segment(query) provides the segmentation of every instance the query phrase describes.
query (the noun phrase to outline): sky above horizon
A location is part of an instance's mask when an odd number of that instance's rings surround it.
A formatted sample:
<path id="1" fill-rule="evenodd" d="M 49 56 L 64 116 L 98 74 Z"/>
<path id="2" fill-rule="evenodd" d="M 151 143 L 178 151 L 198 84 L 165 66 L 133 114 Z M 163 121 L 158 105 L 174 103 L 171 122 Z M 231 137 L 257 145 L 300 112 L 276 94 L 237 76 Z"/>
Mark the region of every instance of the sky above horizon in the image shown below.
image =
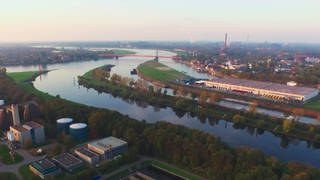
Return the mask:
<path id="1" fill-rule="evenodd" d="M 11 0 L 1 2 L 0 9 L 0 42 L 45 41 L 84 41 L 149 40 L 210 41 L 223 41 L 225 33 L 228 33 L 230 41 L 244 41 L 257 42 L 261 41 L 276 42 L 287 42 L 320 43 L 320 10 L 320 0 L 223 0 L 141 0 Z"/>

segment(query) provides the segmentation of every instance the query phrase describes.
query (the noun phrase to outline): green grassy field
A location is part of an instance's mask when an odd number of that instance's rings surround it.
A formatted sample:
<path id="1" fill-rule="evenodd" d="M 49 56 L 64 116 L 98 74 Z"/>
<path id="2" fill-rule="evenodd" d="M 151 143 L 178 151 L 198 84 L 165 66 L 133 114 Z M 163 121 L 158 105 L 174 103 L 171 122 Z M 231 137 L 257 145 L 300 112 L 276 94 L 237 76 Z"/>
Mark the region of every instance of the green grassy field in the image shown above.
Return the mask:
<path id="1" fill-rule="evenodd" d="M 167 163 L 155 160 L 147 160 L 145 163 L 153 165 L 162 169 L 164 169 L 170 172 L 179 176 L 184 177 L 190 180 L 199 180 L 199 177 L 197 177 L 188 172 L 184 170 L 173 166 Z"/>
<path id="2" fill-rule="evenodd" d="M 13 164 L 21 162 L 23 159 L 24 158 L 20 155 L 16 153 L 14 159 L 15 157 L 15 161 L 13 162 L 9 153 L 9 149 L 6 145 L 2 145 L 1 143 L 0 148 L 0 161 L 5 164 Z"/>
<path id="3" fill-rule="evenodd" d="M 313 109 L 319 111 L 320 111 L 320 99 L 315 99 L 305 104 L 304 107 Z"/>
<path id="4" fill-rule="evenodd" d="M 143 63 L 138 66 L 138 70 L 142 75 L 158 81 L 166 82 L 173 81 L 185 78 L 188 76 L 183 73 L 178 71 L 177 71 L 169 67 L 157 62 L 153 61 L 148 61 L 144 63 Z"/>
<path id="5" fill-rule="evenodd" d="M 54 98 L 54 97 L 46 93 L 40 91 L 35 88 L 34 87 L 30 82 L 34 76 L 35 78 L 36 74 L 37 76 L 39 72 L 35 71 L 30 71 L 26 72 L 20 72 L 8 73 L 8 76 L 12 78 L 21 88 L 27 92 L 28 92 L 34 95 L 39 96 L 47 100 Z"/>
<path id="6" fill-rule="evenodd" d="M 22 165 L 19 169 L 19 173 L 20 173 L 24 180 L 41 180 L 41 178 L 33 174 L 29 169 L 29 167 L 27 163 L 26 165 Z"/>

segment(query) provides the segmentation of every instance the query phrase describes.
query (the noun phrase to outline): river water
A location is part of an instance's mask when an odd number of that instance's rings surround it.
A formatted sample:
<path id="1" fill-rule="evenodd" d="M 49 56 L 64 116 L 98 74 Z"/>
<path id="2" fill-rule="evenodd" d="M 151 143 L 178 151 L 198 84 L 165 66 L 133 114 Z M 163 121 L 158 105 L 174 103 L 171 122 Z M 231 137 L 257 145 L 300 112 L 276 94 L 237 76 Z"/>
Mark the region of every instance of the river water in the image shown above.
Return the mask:
<path id="1" fill-rule="evenodd" d="M 316 146 L 302 140 L 294 139 L 288 139 L 276 136 L 269 132 L 265 132 L 250 128 L 236 127 L 230 122 L 224 120 L 200 119 L 189 114 L 177 114 L 170 108 L 161 108 L 155 107 L 145 104 L 138 104 L 134 102 L 123 100 L 118 97 L 114 97 L 110 94 L 104 93 L 99 93 L 92 89 L 88 89 L 78 85 L 77 76 L 82 75 L 86 72 L 94 68 L 107 64 L 112 64 L 116 66 L 112 68 L 112 73 L 115 73 L 136 79 L 139 77 L 130 75 L 130 71 L 135 68 L 140 64 L 150 59 L 146 58 L 128 57 L 123 57 L 118 60 L 110 59 L 94 61 L 76 62 L 46 65 L 41 67 L 43 69 L 56 69 L 47 74 L 39 77 L 34 81 L 34 86 L 41 91 L 46 92 L 52 95 L 58 95 L 62 98 L 86 105 L 114 110 L 137 120 L 144 120 L 149 123 L 154 123 L 158 121 L 166 121 L 185 126 L 189 128 L 197 129 L 214 135 L 220 138 L 232 147 L 246 146 L 256 148 L 261 150 L 265 153 L 276 157 L 281 160 L 288 161 L 296 161 L 301 162 L 315 166 L 320 168 L 320 150 Z M 170 59 L 160 59 L 160 62 L 196 78 L 210 78 L 209 75 L 198 73 L 191 68 L 182 64 L 175 63 Z M 16 66 L 7 68 L 9 72 L 22 71 L 37 70 L 40 66 Z M 137 54 L 146 55 L 155 55 L 155 50 L 135 50 Z M 222 105 L 243 109 L 240 104 L 232 102 L 223 102 Z M 176 54 L 164 51 L 159 51 L 159 56 L 172 56 Z M 278 113 L 277 110 L 271 113 Z"/>

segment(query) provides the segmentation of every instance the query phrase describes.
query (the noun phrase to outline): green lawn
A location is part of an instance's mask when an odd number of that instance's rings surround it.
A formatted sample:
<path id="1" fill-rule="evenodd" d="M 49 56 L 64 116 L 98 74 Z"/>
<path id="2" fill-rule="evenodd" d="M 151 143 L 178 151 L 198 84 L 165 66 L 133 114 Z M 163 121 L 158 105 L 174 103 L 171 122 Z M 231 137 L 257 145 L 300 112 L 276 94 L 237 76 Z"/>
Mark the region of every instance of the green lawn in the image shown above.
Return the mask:
<path id="1" fill-rule="evenodd" d="M 15 174 L 7 172 L 1 172 L 0 175 L 0 180 L 18 180 L 17 176 Z"/>
<path id="2" fill-rule="evenodd" d="M 24 164 L 26 165 L 22 165 L 19 169 L 19 172 L 23 178 L 25 180 L 41 180 L 41 178 L 35 175 L 30 171 L 29 166 L 28 164 Z"/>
<path id="3" fill-rule="evenodd" d="M 320 100 L 318 99 L 314 99 L 316 100 L 313 100 L 305 104 L 304 107 L 313 109 L 319 111 L 320 111 Z"/>
<path id="4" fill-rule="evenodd" d="M 199 180 L 199 178 L 184 170 L 173 166 L 167 163 L 155 160 L 150 160 L 146 161 L 147 164 L 151 164 L 155 166 L 166 170 L 179 176 L 184 177 L 190 180 Z"/>
<path id="5" fill-rule="evenodd" d="M 17 153 L 16 153 L 14 157 L 15 161 L 12 161 L 11 157 L 9 153 L 9 148 L 5 145 L 1 144 L 0 147 L 0 161 L 5 164 L 13 164 L 18 163 L 22 161 L 23 161 L 23 157 Z"/>
<path id="6" fill-rule="evenodd" d="M 32 94 L 43 98 L 47 100 L 48 100 L 55 98 L 47 93 L 45 93 L 40 91 L 35 88 L 34 87 L 31 82 L 33 78 L 34 77 L 38 75 L 40 73 L 37 71 L 29 71 L 27 72 L 19 72 L 7 73 L 9 77 L 10 77 L 24 90 Z"/>
<path id="7" fill-rule="evenodd" d="M 167 66 L 157 62 L 153 61 L 148 61 L 144 63 L 143 63 L 138 66 L 138 70 L 142 75 L 150 78 L 156 80 L 160 81 L 165 82 L 173 81 L 185 78 L 188 76 L 183 73 L 178 71 L 177 71 Z"/>

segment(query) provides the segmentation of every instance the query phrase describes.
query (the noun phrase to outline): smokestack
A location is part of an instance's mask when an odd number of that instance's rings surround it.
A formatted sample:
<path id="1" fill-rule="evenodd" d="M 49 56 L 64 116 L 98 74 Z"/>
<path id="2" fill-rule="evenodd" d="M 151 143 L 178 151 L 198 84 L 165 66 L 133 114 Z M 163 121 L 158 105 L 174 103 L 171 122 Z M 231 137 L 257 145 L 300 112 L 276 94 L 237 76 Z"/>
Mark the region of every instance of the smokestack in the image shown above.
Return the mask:
<path id="1" fill-rule="evenodd" d="M 225 36 L 224 49 L 228 48 L 227 47 L 228 35 L 226 32 Z"/>
<path id="2" fill-rule="evenodd" d="M 19 110 L 18 105 L 12 105 L 11 108 L 13 120 L 13 124 L 14 126 L 18 126 L 20 125 L 20 121 Z"/>

